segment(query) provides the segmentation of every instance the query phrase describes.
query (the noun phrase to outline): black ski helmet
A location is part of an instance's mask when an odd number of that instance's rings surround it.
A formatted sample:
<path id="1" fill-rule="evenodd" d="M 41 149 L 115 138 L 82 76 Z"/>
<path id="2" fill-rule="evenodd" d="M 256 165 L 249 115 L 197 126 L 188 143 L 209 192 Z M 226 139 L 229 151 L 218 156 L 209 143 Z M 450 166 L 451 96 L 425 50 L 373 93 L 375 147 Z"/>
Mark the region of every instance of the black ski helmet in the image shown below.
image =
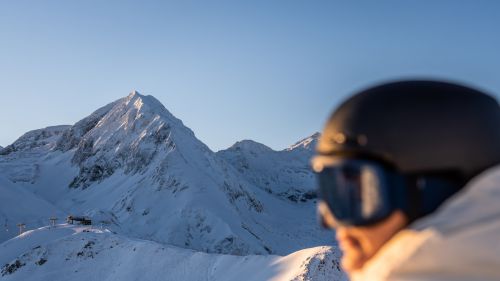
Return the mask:
<path id="1" fill-rule="evenodd" d="M 392 164 L 403 174 L 414 175 L 445 171 L 455 171 L 464 182 L 486 169 L 500 163 L 500 107 L 496 100 L 483 92 L 463 86 L 450 83 L 434 81 L 403 81 L 385 84 L 367 89 L 353 96 L 340 105 L 330 118 L 327 123 L 317 145 L 317 154 L 322 155 L 378 158 Z"/>

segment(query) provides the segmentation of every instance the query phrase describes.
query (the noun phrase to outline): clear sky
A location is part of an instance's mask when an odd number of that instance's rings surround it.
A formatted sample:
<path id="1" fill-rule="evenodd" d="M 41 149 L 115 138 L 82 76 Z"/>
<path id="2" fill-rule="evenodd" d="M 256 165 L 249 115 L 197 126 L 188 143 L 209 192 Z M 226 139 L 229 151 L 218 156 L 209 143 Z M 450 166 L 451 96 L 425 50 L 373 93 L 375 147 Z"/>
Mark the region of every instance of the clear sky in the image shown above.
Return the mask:
<path id="1" fill-rule="evenodd" d="M 213 150 L 224 149 L 240 139 L 252 139 L 276 149 L 281 149 L 321 129 L 331 110 L 352 92 L 373 84 L 402 77 L 445 78 L 479 87 L 493 93 L 500 93 L 500 1 L 367 1 L 363 4 L 347 4 L 343 1 L 49 1 L 20 1 L 0 1 L 0 145 L 6 146 L 26 131 L 52 125 L 73 124 L 99 107 L 126 95 L 133 89 L 155 96 Z"/>

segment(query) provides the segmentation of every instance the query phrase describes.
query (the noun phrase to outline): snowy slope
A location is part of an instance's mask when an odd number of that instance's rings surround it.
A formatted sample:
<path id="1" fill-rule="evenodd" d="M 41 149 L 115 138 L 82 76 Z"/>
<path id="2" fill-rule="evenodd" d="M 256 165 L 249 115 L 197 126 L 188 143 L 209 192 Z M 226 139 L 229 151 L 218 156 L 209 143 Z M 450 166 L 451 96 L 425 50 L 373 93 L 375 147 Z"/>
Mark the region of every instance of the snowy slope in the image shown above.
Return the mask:
<path id="1" fill-rule="evenodd" d="M 51 204 L 27 191 L 22 187 L 14 184 L 0 175 L 0 241 L 4 241 L 18 235 L 18 229 L 17 224 L 22 223 L 29 224 L 30 227 L 39 227 L 49 224 L 49 217 L 62 216 L 63 213 Z"/>
<path id="2" fill-rule="evenodd" d="M 23 183 L 33 183 L 39 172 L 39 166 L 37 163 L 41 157 L 47 156 L 48 152 L 55 146 L 55 141 L 61 133 L 70 126 L 57 126 L 38 130 L 31 131 L 20 137 L 17 141 L 0 151 L 0 241 L 4 241 L 13 237 L 18 234 L 18 229 L 17 224 L 23 223 L 32 228 L 47 225 L 50 217 L 60 217 L 64 216 L 64 212 L 49 202 L 33 194 Z"/>
<path id="3" fill-rule="evenodd" d="M 211 253 L 248 254 L 286 254 L 305 248 L 331 243 L 331 233 L 320 230 L 316 222 L 314 201 L 307 194 L 313 189 L 307 156 L 311 153 L 304 144 L 282 152 L 269 151 L 269 156 L 262 154 L 266 166 L 258 167 L 259 161 L 255 163 L 252 176 L 242 176 L 240 169 L 230 158 L 217 155 L 195 137 L 194 133 L 152 96 L 145 96 L 133 91 L 129 96 L 120 99 L 101 108 L 72 126 L 64 126 L 42 129 L 27 134 L 0 152 L 0 174 L 61 210 L 66 214 L 89 215 L 95 222 L 124 235 Z M 274 179 L 271 186 L 264 186 L 257 173 L 263 173 L 263 179 Z M 283 169 L 267 171 L 272 167 L 284 167 Z M 37 212 L 41 208 L 34 206 L 31 212 Z"/>
<path id="4" fill-rule="evenodd" d="M 0 151 L 0 167 L 1 175 L 3 175 L 15 183 L 18 182 L 33 183 L 37 177 L 39 172 L 39 167 L 38 163 L 40 159 L 47 156 L 55 146 L 57 141 L 64 132 L 70 128 L 70 126 L 66 126 L 55 126 L 31 131 L 26 133 L 18 139 L 12 144 Z"/>
<path id="5" fill-rule="evenodd" d="M 250 140 L 246 140 L 238 142 L 228 149 L 217 152 L 217 155 L 231 164 L 240 174 L 243 178 L 269 193 L 294 202 L 305 202 L 316 198 L 315 191 L 315 178 L 310 168 L 310 159 L 313 155 L 316 141 L 319 137 L 318 133 L 315 134 L 298 142 L 286 149 L 281 151 L 275 151 L 264 145 Z"/>
<path id="6" fill-rule="evenodd" d="M 234 256 L 202 253 L 142 240 L 132 239 L 113 234 L 109 231 L 64 225 L 59 225 L 54 228 L 43 228 L 23 234 L 0 245 L 0 264 L 4 265 L 0 270 L 0 280 L 7 280 L 115 280 L 125 281 L 132 280 L 236 280 L 245 281 L 288 280 L 347 280 L 345 276 L 339 269 L 338 259 L 340 254 L 336 248 L 320 247 L 302 250 L 284 257 L 276 256 Z"/>

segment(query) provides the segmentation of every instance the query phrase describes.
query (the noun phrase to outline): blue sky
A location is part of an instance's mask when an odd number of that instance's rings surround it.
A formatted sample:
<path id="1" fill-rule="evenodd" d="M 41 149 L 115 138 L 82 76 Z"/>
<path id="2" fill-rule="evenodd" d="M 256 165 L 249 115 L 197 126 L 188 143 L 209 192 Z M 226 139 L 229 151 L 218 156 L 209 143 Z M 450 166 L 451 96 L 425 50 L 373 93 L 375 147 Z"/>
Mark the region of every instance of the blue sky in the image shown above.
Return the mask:
<path id="1" fill-rule="evenodd" d="M 26 131 L 51 125 L 72 124 L 103 105 L 128 94 L 132 89 L 155 96 L 213 150 L 224 149 L 240 139 L 252 139 L 281 150 L 299 139 L 320 130 L 331 111 L 339 102 L 355 91 L 376 83 L 401 78 L 436 78 L 456 81 L 481 88 L 493 94 L 500 93 L 500 1 L 372 1 L 367 4 L 349 4 L 333 1 L 2 1 L 0 6 L 0 145 L 6 146 Z"/>

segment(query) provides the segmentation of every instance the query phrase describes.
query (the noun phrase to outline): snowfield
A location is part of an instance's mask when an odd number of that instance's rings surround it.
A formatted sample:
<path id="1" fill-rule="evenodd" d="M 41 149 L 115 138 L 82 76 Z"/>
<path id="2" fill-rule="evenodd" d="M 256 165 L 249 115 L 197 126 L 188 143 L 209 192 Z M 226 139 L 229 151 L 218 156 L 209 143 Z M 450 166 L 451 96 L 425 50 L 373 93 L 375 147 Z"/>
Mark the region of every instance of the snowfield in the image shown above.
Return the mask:
<path id="1" fill-rule="evenodd" d="M 195 134 L 153 97 L 134 93 L 102 107 L 73 125 L 55 126 L 28 132 L 10 145 L 0 150 L 0 242 L 5 241 L 0 252 L 0 264 L 10 264 L 2 269 L 16 274 L 4 274 L 0 279 L 17 280 L 63 280 L 55 275 L 68 276 L 93 268 L 99 280 L 137 280 L 120 278 L 124 276 L 134 276 L 154 280 L 158 276 L 171 276 L 169 280 L 234 280 L 237 273 L 251 280 L 319 280 L 311 274 L 332 274 L 337 270 L 324 269 L 336 264 L 339 253 L 335 246 L 332 232 L 321 229 L 316 220 L 315 180 L 308 164 L 319 135 L 314 134 L 281 151 L 276 151 L 248 139 L 216 153 L 196 138 Z M 50 217 L 57 217 L 59 224 L 69 215 L 88 216 L 95 226 L 106 231 L 88 230 L 66 226 L 47 228 Z M 25 223 L 27 230 L 38 229 L 16 237 L 19 223 Z M 142 268 L 151 268 L 146 274 Z M 344 276 L 337 272 L 333 276 Z"/>
<path id="2" fill-rule="evenodd" d="M 338 259 L 338 251 L 329 247 L 319 247 L 302 250 L 284 257 L 271 255 L 263 256 L 252 255 L 246 256 L 235 256 L 203 253 L 144 240 L 132 239 L 114 234 L 107 230 L 91 229 L 87 227 L 77 227 L 69 225 L 58 225 L 54 228 L 45 227 L 25 233 L 0 245 L 0 263 L 5 265 L 1 268 L 0 280 L 118 280 L 122 281 L 135 280 L 246 280 L 250 281 L 275 280 L 347 280 L 339 268 Z"/>

